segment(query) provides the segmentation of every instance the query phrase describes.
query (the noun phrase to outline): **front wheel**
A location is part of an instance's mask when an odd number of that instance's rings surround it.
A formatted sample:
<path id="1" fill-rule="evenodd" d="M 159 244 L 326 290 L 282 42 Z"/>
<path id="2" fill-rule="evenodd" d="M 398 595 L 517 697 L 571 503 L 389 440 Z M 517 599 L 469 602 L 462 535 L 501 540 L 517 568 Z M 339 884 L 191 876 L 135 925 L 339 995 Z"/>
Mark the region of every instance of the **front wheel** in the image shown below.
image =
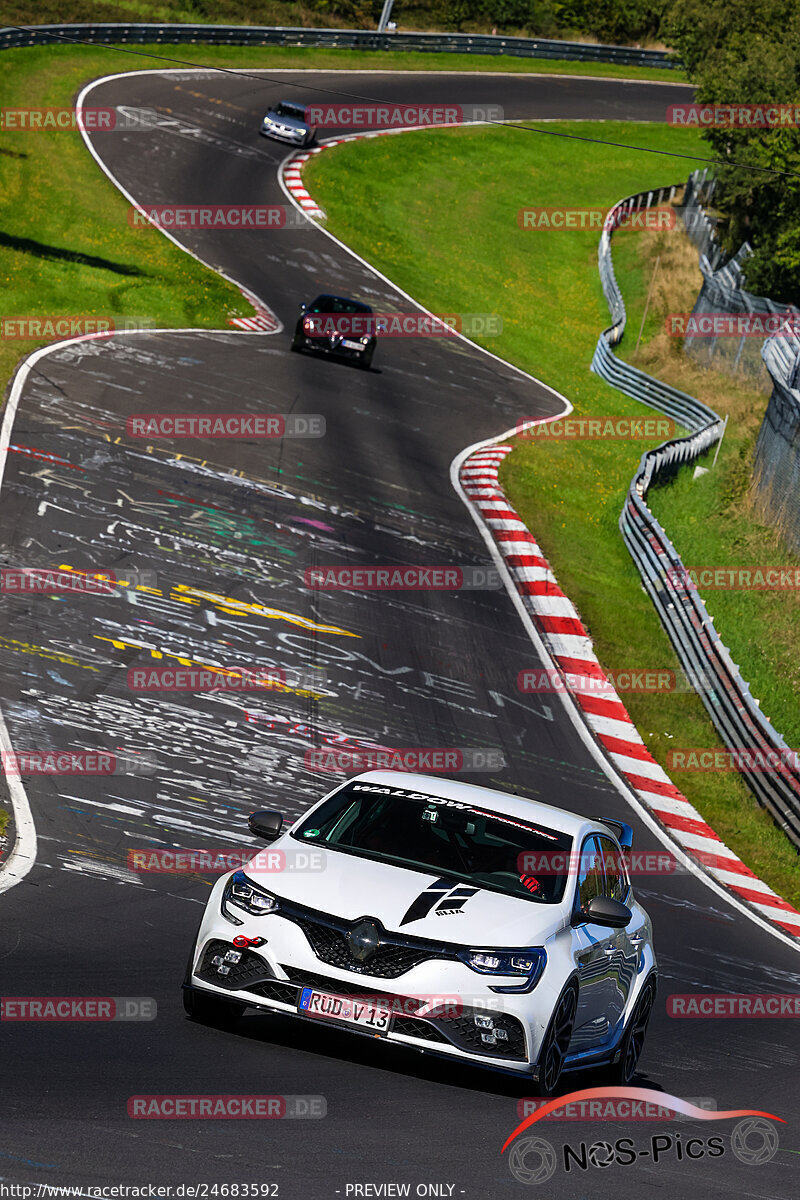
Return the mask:
<path id="1" fill-rule="evenodd" d="M 633 1077 L 642 1051 L 646 1034 L 656 995 L 656 984 L 654 979 L 650 979 L 645 984 L 642 992 L 635 1006 L 628 1025 L 621 1042 L 619 1060 L 608 1067 L 606 1074 L 610 1083 L 624 1085 L 629 1084 Z"/>
<path id="2" fill-rule="evenodd" d="M 244 1005 L 222 999 L 213 994 L 184 986 L 183 993 L 184 1010 L 192 1020 L 219 1028 L 232 1028 L 238 1021 L 244 1012 Z"/>
<path id="3" fill-rule="evenodd" d="M 578 993 L 575 985 L 570 985 L 560 997 L 545 1036 L 539 1058 L 539 1077 L 534 1090 L 538 1096 L 552 1096 L 558 1086 L 572 1035 L 577 1006 Z"/>

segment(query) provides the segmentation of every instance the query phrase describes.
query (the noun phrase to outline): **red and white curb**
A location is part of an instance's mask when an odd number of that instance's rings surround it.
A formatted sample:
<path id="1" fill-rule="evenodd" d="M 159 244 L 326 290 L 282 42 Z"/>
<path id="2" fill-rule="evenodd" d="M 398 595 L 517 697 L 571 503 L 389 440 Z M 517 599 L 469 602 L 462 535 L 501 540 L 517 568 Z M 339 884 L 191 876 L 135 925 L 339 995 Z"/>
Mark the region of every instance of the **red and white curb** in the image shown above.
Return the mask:
<path id="1" fill-rule="evenodd" d="M 280 323 L 275 314 L 260 302 L 247 297 L 256 309 L 255 317 L 235 318 L 231 319 L 229 324 L 243 330 L 254 332 L 274 332 L 280 328 Z"/>
<path id="2" fill-rule="evenodd" d="M 562 590 L 535 539 L 509 502 L 498 482 L 499 465 L 514 447 L 501 444 L 478 449 L 463 461 L 458 475 L 462 489 L 487 526 L 544 643 L 564 679 L 564 689 L 570 693 L 599 744 L 645 806 L 689 856 L 699 863 L 713 878 L 782 930 L 800 938 L 800 913 L 765 884 L 728 848 L 675 786 L 649 752 L 612 685 L 603 672 L 577 610 Z"/>
<path id="3" fill-rule="evenodd" d="M 296 154 L 283 165 L 279 173 L 287 190 L 302 210 L 310 217 L 317 219 L 325 219 L 325 213 L 316 203 L 303 185 L 301 172 L 304 164 L 312 154 L 318 153 L 324 147 L 317 147 L 307 152 Z M 330 143 L 325 143 L 325 147 L 338 143 L 338 139 Z"/>
<path id="4" fill-rule="evenodd" d="M 252 305 L 256 316 L 230 319 L 229 324 L 247 332 L 270 333 L 276 332 L 282 329 L 282 324 L 279 319 L 257 295 L 242 285 L 236 284 L 244 298 Z"/>

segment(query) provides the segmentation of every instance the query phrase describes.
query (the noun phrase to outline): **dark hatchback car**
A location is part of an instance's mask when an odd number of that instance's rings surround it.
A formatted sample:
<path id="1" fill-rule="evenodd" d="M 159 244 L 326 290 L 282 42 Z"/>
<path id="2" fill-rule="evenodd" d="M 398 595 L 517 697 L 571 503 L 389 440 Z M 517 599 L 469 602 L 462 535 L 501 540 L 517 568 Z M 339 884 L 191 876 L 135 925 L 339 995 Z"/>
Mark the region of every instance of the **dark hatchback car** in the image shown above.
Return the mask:
<path id="1" fill-rule="evenodd" d="M 355 362 L 361 369 L 369 369 L 372 363 L 377 341 L 375 330 L 376 323 L 370 306 L 356 300 L 325 294 L 319 296 L 310 304 L 300 304 L 301 314 L 297 322 L 291 346 L 292 351 L 308 350 Z"/>

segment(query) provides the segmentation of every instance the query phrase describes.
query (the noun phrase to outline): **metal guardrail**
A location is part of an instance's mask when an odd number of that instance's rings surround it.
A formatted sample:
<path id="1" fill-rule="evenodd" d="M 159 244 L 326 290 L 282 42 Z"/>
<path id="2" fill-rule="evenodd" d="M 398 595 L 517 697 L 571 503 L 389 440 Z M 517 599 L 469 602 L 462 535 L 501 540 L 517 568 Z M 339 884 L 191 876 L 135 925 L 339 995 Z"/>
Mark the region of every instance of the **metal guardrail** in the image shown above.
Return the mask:
<path id="1" fill-rule="evenodd" d="M 642 456 L 620 516 L 619 529 L 680 661 L 699 694 L 719 734 L 730 750 L 776 752 L 785 761 L 776 770 L 746 771 L 742 775 L 757 798 L 796 847 L 800 848 L 800 773 L 785 742 L 767 720 L 720 637 L 695 586 L 690 581 L 677 551 L 645 502 L 649 486 L 676 473 L 682 465 L 692 462 L 719 440 L 723 427 L 719 415 L 695 398 L 669 387 L 616 357 L 611 349 L 623 336 L 626 320 L 625 306 L 612 268 L 611 237 L 621 214 L 662 203 L 667 193 L 673 198 L 674 188 L 630 196 L 610 211 L 600 243 L 598 257 L 601 280 L 614 323 L 600 335 L 591 369 L 627 395 L 678 420 L 691 435 L 669 441 Z"/>
<path id="2" fill-rule="evenodd" d="M 21 29 L 6 27 L 0 28 L 0 49 L 57 43 L 68 38 L 97 43 L 182 44 L 318 47 L 379 51 L 384 50 L 483 54 L 680 69 L 681 64 L 662 51 L 545 39 L 463 34 L 427 33 L 378 33 L 370 30 L 316 29 L 282 27 L 136 23 L 85 23 L 32 26 Z"/>

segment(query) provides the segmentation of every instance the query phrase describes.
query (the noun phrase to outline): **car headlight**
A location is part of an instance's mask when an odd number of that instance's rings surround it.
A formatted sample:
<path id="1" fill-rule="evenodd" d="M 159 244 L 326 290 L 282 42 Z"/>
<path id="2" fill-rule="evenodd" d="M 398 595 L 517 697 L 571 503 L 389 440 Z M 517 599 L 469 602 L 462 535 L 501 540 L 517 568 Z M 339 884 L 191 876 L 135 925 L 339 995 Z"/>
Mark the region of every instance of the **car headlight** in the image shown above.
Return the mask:
<path id="1" fill-rule="evenodd" d="M 271 125 L 274 123 L 272 119 L 268 116 L 265 116 L 263 123 L 265 125 Z"/>
<path id="2" fill-rule="evenodd" d="M 371 339 L 367 336 L 363 336 L 359 339 L 362 345 L 367 345 Z"/>
<path id="3" fill-rule="evenodd" d="M 279 906 L 275 897 L 252 882 L 242 870 L 237 870 L 229 880 L 224 890 L 221 905 L 223 914 L 234 924 L 244 924 L 241 920 L 229 911 L 230 906 L 238 908 L 250 915 L 261 916 L 275 911 Z"/>
<path id="4" fill-rule="evenodd" d="M 468 950 L 460 954 L 461 960 L 475 972 L 487 975 L 504 977 L 517 976 L 524 980 L 521 984 L 505 987 L 495 986 L 490 989 L 497 992 L 531 991 L 538 981 L 547 962 L 547 956 L 543 947 L 523 950 Z"/>

